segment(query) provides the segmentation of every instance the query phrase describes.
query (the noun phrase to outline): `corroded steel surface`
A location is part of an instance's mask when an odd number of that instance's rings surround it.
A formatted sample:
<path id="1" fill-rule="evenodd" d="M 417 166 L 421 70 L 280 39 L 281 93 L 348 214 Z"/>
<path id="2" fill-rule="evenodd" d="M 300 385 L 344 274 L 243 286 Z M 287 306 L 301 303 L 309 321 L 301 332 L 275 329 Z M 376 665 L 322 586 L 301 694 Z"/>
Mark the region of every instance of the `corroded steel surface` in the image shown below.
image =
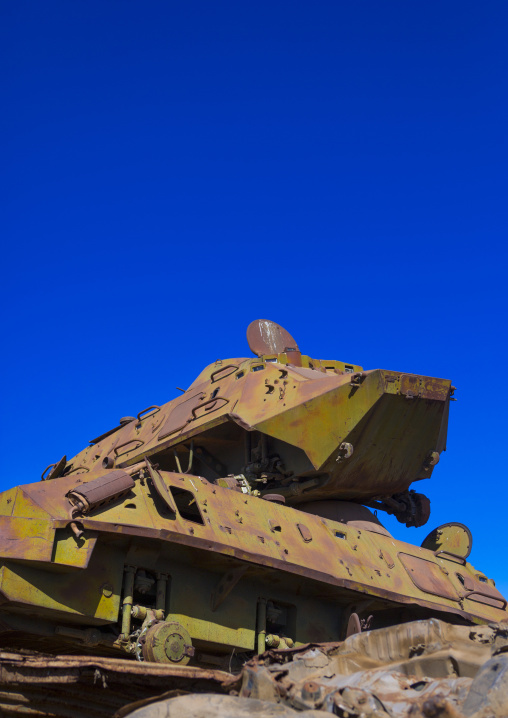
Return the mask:
<path id="1" fill-rule="evenodd" d="M 508 620 L 507 602 L 489 578 L 467 562 L 472 539 L 466 528 L 450 523 L 432 532 L 422 547 L 395 540 L 362 502 L 393 513 L 407 525 L 422 525 L 428 516 L 429 499 L 409 488 L 413 481 L 430 477 L 446 444 L 448 409 L 453 390 L 450 381 L 384 370 L 363 371 L 361 366 L 303 356 L 290 336 L 275 325 L 264 336 L 258 323 L 253 343 L 283 352 L 216 362 L 205 369 L 183 395 L 163 406 L 148 406 L 90 442 L 89 446 L 69 461 L 64 458 L 44 470 L 45 480 L 12 488 L 0 494 L 0 646 L 56 653 L 77 652 L 102 656 L 128 655 L 142 672 L 148 661 L 233 671 L 268 647 L 300 648 L 301 644 L 342 641 L 348 634 L 435 616 L 473 625 Z"/>
<path id="2" fill-rule="evenodd" d="M 298 345 L 291 335 L 284 329 L 278 325 L 268 320 L 256 320 L 250 324 L 247 330 L 247 338 L 251 351 L 258 356 L 283 353 L 289 351 L 299 352 Z"/>
<path id="3" fill-rule="evenodd" d="M 210 480 L 229 474 L 243 474 L 262 491 L 284 492 L 288 504 L 325 498 L 367 500 L 406 492 L 413 481 L 430 477 L 441 452 L 446 448 L 446 433 L 451 387 L 451 381 L 384 370 L 362 371 L 362 367 L 335 360 L 315 360 L 294 350 L 253 358 L 220 360 L 206 368 L 184 394 L 164 405 L 140 412 L 137 419 L 129 421 L 93 440 L 90 446 L 68 461 L 62 473 L 78 475 L 114 467 L 129 467 L 148 455 L 164 469 L 178 471 L 192 459 L 192 471 Z"/>
<path id="4" fill-rule="evenodd" d="M 297 711 L 316 710 L 333 715 L 372 718 L 461 718 L 472 716 L 486 718 L 505 718 L 508 711 L 508 663 L 506 654 L 507 630 L 502 624 L 475 628 L 453 625 L 431 619 L 358 634 L 339 644 L 312 645 L 289 651 L 270 651 L 246 664 L 241 675 L 228 683 L 243 697 L 283 703 Z"/>
<path id="5" fill-rule="evenodd" d="M 171 690 L 222 692 L 222 684 L 231 676 L 227 672 L 194 668 L 153 664 L 143 664 L 127 660 L 98 657 L 70 656 L 58 658 L 50 656 L 28 656 L 0 651 L 0 712 L 2 716 L 14 716 L 25 715 L 70 718 L 112 718 L 113 714 L 127 705 L 155 695 L 161 695 Z"/>
<path id="6" fill-rule="evenodd" d="M 0 590 L 4 597 L 4 607 L 9 601 L 26 606 L 37 606 L 39 600 L 56 609 L 55 602 L 36 590 L 34 567 L 36 562 L 52 577 L 53 591 L 60 584 L 79 586 L 83 579 L 76 573 L 61 573 L 66 567 L 89 569 L 87 588 L 72 598 L 76 611 L 88 613 L 87 606 L 94 605 L 93 617 L 115 619 L 119 608 L 123 562 L 128 563 L 128 548 L 134 538 L 151 540 L 154 547 L 149 568 L 170 571 L 180 552 L 192 556 L 193 565 L 211 566 L 212 559 L 223 558 L 218 580 L 227 562 L 233 566 L 239 561 L 249 561 L 252 575 L 263 576 L 262 569 L 276 569 L 289 580 L 291 576 L 312 595 L 326 591 L 331 600 L 340 600 L 345 591 L 354 591 L 358 596 L 377 597 L 401 604 L 417 601 L 419 605 L 460 615 L 470 620 L 501 620 L 507 616 L 506 602 L 491 583 L 479 584 L 479 594 L 472 594 L 463 581 L 474 580 L 477 571 L 468 564 L 462 565 L 453 557 L 395 541 L 392 537 L 354 527 L 217 486 L 200 477 L 157 471 L 159 479 L 168 490 L 185 491 L 196 512 L 190 521 L 175 508 L 172 516 L 165 515 L 153 500 L 153 484 L 138 478 L 128 500 L 103 510 L 95 515 L 78 519 L 85 534 L 78 545 L 69 527 L 67 492 L 77 484 L 73 475 L 48 483 L 39 482 L 12 490 L 12 517 L 3 517 L 0 548 L 3 558 L 24 562 L 30 557 L 30 564 L 15 570 L 6 564 L 0 575 Z M 88 595 L 94 585 L 98 596 L 102 583 L 108 579 L 114 588 L 110 597 L 102 595 L 98 603 Z M 108 549 L 119 557 L 114 565 L 106 566 L 100 557 Z M 494 606 L 487 606 L 484 598 L 494 598 Z M 96 555 L 100 566 L 91 561 Z M 99 536 L 103 546 L 96 547 Z"/>

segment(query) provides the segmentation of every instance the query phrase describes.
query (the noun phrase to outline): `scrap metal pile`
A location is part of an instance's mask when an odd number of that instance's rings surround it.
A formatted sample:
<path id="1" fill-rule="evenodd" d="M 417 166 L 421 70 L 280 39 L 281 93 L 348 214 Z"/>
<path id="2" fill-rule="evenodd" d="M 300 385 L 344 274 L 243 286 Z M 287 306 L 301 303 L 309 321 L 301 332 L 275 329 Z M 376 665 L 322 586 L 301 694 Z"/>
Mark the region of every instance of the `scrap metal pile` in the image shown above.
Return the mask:
<path id="1" fill-rule="evenodd" d="M 302 354 L 293 338 L 277 324 L 260 319 L 249 326 L 247 337 L 255 357 L 219 360 L 205 369 L 182 395 L 162 406 L 149 406 L 96 438 L 70 461 L 64 456 L 44 471 L 41 480 L 0 493 L 0 651 L 4 713 L 29 708 L 33 715 L 66 715 L 55 708 L 67 685 L 108 684 L 109 716 L 122 705 L 157 694 L 162 683 L 177 692 L 187 680 L 195 691 L 235 691 L 230 675 L 250 676 L 253 687 L 275 680 L 277 691 L 269 699 L 286 702 L 285 710 L 323 710 L 352 718 L 355 698 L 373 715 L 398 715 L 381 696 L 390 682 L 379 674 L 390 657 L 416 665 L 420 643 L 424 655 L 432 654 L 428 637 L 406 646 L 404 637 L 411 626 L 448 626 L 451 644 L 483 624 L 498 625 L 508 617 L 507 603 L 490 578 L 467 562 L 473 540 L 467 527 L 453 522 L 433 529 L 420 547 L 393 539 L 370 508 L 388 512 L 410 527 L 424 525 L 430 514 L 430 500 L 410 487 L 416 480 L 429 479 L 445 448 L 449 407 L 455 389 L 448 380 L 384 370 L 369 370 L 337 360 L 317 360 Z M 382 644 L 384 634 L 392 647 L 377 666 L 357 663 L 363 677 L 354 677 L 354 658 L 344 659 L 344 650 L 359 651 L 369 635 Z M 300 688 L 294 668 L 309 660 L 309 650 L 328 666 L 316 679 L 316 691 Z M 459 668 L 444 691 L 459 706 L 472 675 Z M 411 709 L 430 691 L 398 678 L 392 684 L 408 698 Z M 105 716 L 106 702 L 100 701 L 84 715 Z M 239 697 L 223 696 L 221 700 L 245 701 L 248 690 L 243 682 Z M 122 696 L 122 673 L 132 677 Z M 424 665 L 441 665 L 435 655 Z M 285 674 L 276 673 L 282 656 Z"/>
<path id="2" fill-rule="evenodd" d="M 288 651 L 270 651 L 246 664 L 240 676 L 227 681 L 223 687 L 230 690 L 228 696 L 205 694 L 144 701 L 144 705 L 118 714 L 135 718 L 181 718 L 240 718 L 253 715 L 286 718 L 318 718 L 330 714 L 344 718 L 505 718 L 508 712 L 508 626 L 471 627 L 451 625 L 433 618 L 355 635 L 340 643 L 311 645 Z"/>

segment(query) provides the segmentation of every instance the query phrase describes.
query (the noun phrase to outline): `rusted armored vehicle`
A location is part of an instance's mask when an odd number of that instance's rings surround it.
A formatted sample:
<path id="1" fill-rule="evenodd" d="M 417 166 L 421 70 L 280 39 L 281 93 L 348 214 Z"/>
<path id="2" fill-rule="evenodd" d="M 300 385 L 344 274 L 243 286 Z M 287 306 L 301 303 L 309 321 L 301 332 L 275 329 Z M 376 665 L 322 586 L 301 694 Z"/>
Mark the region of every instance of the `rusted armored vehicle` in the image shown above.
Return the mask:
<path id="1" fill-rule="evenodd" d="M 430 534 L 421 547 L 395 540 L 368 507 L 388 511 L 409 526 L 424 524 L 429 514 L 429 501 L 410 487 L 416 480 L 429 479 L 445 446 L 449 405 L 454 390 L 449 381 L 393 371 L 371 370 L 336 360 L 317 360 L 302 354 L 293 338 L 277 324 L 260 319 L 249 326 L 247 337 L 255 357 L 223 360 L 208 366 L 182 395 L 162 406 L 150 406 L 91 441 L 77 456 L 52 464 L 37 481 L 0 493 L 0 640 L 3 646 L 29 648 L 46 652 L 130 656 L 141 661 L 234 668 L 235 663 L 269 648 L 288 649 L 306 643 L 336 641 L 367 628 L 384 627 L 421 618 L 435 617 L 459 624 L 500 622 L 508 617 L 506 602 L 491 579 L 466 562 L 472 545 L 469 531 L 459 524 L 444 525 Z"/>

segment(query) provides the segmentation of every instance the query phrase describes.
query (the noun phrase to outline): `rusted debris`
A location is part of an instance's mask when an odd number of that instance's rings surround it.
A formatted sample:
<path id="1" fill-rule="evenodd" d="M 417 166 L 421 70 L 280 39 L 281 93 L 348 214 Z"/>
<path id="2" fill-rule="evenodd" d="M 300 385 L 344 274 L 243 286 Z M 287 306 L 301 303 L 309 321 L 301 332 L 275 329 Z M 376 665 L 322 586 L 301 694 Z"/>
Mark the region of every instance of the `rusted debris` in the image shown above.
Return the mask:
<path id="1" fill-rule="evenodd" d="M 341 716 L 377 718 L 415 718 L 437 716 L 474 716 L 479 709 L 492 711 L 489 715 L 504 718 L 508 713 L 508 664 L 503 653 L 507 632 L 504 626 L 495 625 L 479 627 L 456 626 L 435 619 L 431 619 L 354 635 L 338 644 L 308 646 L 287 652 L 270 651 L 248 662 L 236 683 L 230 682 L 241 697 L 280 701 L 296 710 L 317 710 Z"/>
<path id="2" fill-rule="evenodd" d="M 158 718 L 162 716 L 172 718 L 238 718 L 256 715 L 260 718 L 312 718 L 332 714 L 341 718 L 506 718 L 508 705 L 508 662 L 502 648 L 506 647 L 507 628 L 495 625 L 475 628 L 453 625 L 433 619 L 357 635 L 337 644 L 308 645 L 289 651 L 268 651 L 247 663 L 240 676 L 228 678 L 221 688 L 230 695 L 178 695 L 174 690 L 170 695 L 154 697 L 126 707 L 117 713 L 117 718 Z"/>
<path id="3" fill-rule="evenodd" d="M 23 655 L 0 651 L 0 715 L 5 716 L 15 716 L 26 715 L 69 718 L 111 718 L 116 711 L 127 705 L 146 698 L 163 694 L 169 690 L 190 692 L 222 692 L 222 683 L 231 676 L 224 672 L 187 666 L 183 667 L 140 663 L 123 659 L 82 656 L 69 656 L 63 657 Z"/>

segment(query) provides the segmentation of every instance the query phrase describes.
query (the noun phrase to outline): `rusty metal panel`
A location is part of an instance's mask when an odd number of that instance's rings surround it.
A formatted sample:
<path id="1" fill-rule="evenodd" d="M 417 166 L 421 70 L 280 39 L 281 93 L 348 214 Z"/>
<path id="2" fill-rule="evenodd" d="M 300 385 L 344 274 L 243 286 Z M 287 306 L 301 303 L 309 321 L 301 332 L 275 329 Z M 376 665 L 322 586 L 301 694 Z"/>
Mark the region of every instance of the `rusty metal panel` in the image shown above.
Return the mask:
<path id="1" fill-rule="evenodd" d="M 415 585 L 424 592 L 459 602 L 460 598 L 448 579 L 447 575 L 443 573 L 439 565 L 429 560 L 403 553 L 399 553 L 398 556 L 411 579 Z"/>
<path id="2" fill-rule="evenodd" d="M 450 397 L 451 382 L 447 380 L 429 377 L 422 377 L 421 388 L 421 398 L 437 401 L 444 402 Z"/>
<path id="3" fill-rule="evenodd" d="M 444 402 L 450 395 L 450 381 L 436 378 L 419 376 L 410 374 L 402 374 L 400 378 L 400 393 L 409 398 L 422 398 L 431 400 Z"/>
<path id="4" fill-rule="evenodd" d="M 481 581 L 474 576 L 458 574 L 460 577 L 465 589 L 465 598 L 501 609 L 506 607 L 507 601 L 497 589 L 486 582 Z"/>
<path id="5" fill-rule="evenodd" d="M 253 352 L 259 356 L 270 354 L 277 354 L 284 353 L 288 349 L 299 353 L 298 345 L 291 335 L 281 326 L 268 320 L 255 320 L 249 326 L 247 330 L 247 338 L 249 346 Z"/>
<path id="6" fill-rule="evenodd" d="M 158 435 L 159 441 L 181 430 L 192 418 L 192 410 L 198 406 L 206 394 L 201 391 L 187 398 L 182 398 L 176 405 L 169 414 Z"/>
<path id="7" fill-rule="evenodd" d="M 0 556 L 9 559 L 18 559 L 26 561 L 51 561 L 53 531 L 50 521 L 46 519 L 0 516 Z"/>
<path id="8" fill-rule="evenodd" d="M 81 539 L 81 543 L 79 547 L 79 551 L 76 551 L 76 541 L 71 529 L 69 527 L 65 529 L 59 529 L 54 532 L 54 541 L 52 549 L 51 560 L 52 564 L 56 566 L 63 566 L 69 569 L 84 569 L 88 567 L 91 557 L 96 545 L 98 536 L 98 532 L 87 532 L 86 536 Z"/>
<path id="9" fill-rule="evenodd" d="M 172 690 L 194 690 L 202 692 L 222 692 L 222 683 L 233 678 L 228 672 L 185 666 L 169 666 L 146 663 L 117 658 L 80 656 L 58 657 L 48 655 L 42 656 L 27 656 L 1 651 L 0 656 L 0 711 L 2 715 L 23 716 L 27 714 L 51 718 L 55 716 L 72 716 L 76 718 L 109 718 L 129 704 Z"/>
<path id="10" fill-rule="evenodd" d="M 419 377 L 415 375 L 405 374 L 401 376 L 400 383 L 400 393 L 408 397 L 418 397 L 421 395 L 420 390 L 421 383 Z"/>

